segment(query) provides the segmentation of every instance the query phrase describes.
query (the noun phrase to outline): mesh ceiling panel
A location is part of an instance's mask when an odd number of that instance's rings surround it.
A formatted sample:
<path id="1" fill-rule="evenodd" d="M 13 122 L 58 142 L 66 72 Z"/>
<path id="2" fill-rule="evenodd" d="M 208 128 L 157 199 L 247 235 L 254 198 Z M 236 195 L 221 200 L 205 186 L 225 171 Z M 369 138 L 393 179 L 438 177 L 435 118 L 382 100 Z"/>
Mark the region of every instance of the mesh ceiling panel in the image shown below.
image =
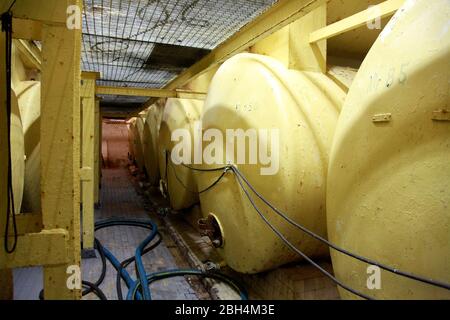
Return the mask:
<path id="1" fill-rule="evenodd" d="M 277 0 L 84 0 L 82 58 L 82 70 L 101 72 L 100 85 L 152 88 L 161 88 L 173 79 L 184 69 L 198 60 L 271 6 Z M 106 101 L 114 97 L 105 97 Z"/>

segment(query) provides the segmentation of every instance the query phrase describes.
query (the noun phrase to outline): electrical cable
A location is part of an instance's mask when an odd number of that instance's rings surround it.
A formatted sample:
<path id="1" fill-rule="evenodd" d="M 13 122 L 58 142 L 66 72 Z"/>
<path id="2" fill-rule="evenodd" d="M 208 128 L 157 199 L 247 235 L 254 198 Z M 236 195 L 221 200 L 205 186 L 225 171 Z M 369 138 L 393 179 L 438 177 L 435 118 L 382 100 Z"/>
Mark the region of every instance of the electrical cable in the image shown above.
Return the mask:
<path id="1" fill-rule="evenodd" d="M 239 175 L 236 175 L 236 179 L 253 207 L 262 219 L 275 234 L 290 248 L 310 263 L 331 280 L 339 286 L 350 292 L 363 298 L 369 300 L 375 300 L 371 297 L 350 287 L 343 283 L 319 265 L 310 258 L 304 253 L 293 245 L 284 235 L 269 222 L 267 218 L 259 209 L 250 195 L 248 191 L 244 186 Z M 234 167 L 232 170 L 234 171 Z"/>
<path id="2" fill-rule="evenodd" d="M 218 184 L 230 168 L 229 166 L 223 168 L 223 171 L 221 175 L 210 185 L 206 187 L 200 191 L 195 191 L 188 188 L 179 177 L 176 172 L 176 169 L 174 165 L 171 161 L 169 161 L 170 165 L 172 168 L 174 172 L 174 175 L 176 179 L 182 186 L 185 189 L 189 192 L 196 194 L 201 194 L 211 189 Z M 219 170 L 215 170 L 213 171 L 217 171 Z M 181 165 L 185 166 L 184 164 Z"/>
<path id="3" fill-rule="evenodd" d="M 327 245 L 335 250 L 353 258 L 369 264 L 377 266 L 389 272 L 408 278 L 425 283 L 445 289 L 450 290 L 450 284 L 448 284 L 443 282 L 425 278 L 408 272 L 405 272 L 370 259 L 353 253 L 334 244 L 320 236 L 294 221 L 274 206 L 266 199 L 259 193 L 255 189 L 235 165 L 232 169 L 248 186 L 257 197 L 259 198 L 276 213 L 292 225 L 298 228 L 302 231 L 314 238 Z"/>

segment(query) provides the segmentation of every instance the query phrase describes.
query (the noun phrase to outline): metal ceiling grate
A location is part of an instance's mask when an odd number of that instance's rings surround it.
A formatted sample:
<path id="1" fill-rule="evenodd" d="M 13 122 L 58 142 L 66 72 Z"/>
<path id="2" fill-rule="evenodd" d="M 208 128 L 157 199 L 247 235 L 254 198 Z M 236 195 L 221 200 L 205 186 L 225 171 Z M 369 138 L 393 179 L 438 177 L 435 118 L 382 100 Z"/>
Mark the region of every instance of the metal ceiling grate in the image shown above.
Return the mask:
<path id="1" fill-rule="evenodd" d="M 87 71 L 98 71 L 103 75 L 99 84 L 104 85 L 152 88 L 161 88 L 173 79 L 186 67 L 219 45 L 245 25 L 271 6 L 277 0 L 84 0 L 82 58 L 82 70 Z M 184 56 L 177 59 L 176 54 L 180 51 Z"/>

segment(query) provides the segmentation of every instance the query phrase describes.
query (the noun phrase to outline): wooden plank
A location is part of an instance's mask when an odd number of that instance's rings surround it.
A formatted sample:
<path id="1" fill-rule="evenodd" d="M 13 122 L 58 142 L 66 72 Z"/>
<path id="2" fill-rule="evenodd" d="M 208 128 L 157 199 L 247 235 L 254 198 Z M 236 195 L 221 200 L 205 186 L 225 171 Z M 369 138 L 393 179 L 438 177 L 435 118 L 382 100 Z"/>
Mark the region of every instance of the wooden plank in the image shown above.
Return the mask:
<path id="1" fill-rule="evenodd" d="M 334 23 L 311 33 L 309 37 L 309 42 L 313 43 L 339 35 L 362 26 L 378 17 L 383 18 L 392 15 L 404 4 L 405 0 L 388 0 L 378 5 L 380 15 L 374 14 L 374 10 L 370 8 Z"/>
<path id="2" fill-rule="evenodd" d="M 222 62 L 236 54 L 244 51 L 262 39 L 270 35 L 329 1 L 329 0 L 280 0 L 268 10 L 248 24 L 222 44 L 192 66 L 184 71 L 164 88 L 172 90 L 181 87 L 197 75 Z M 143 105 L 143 109 L 148 108 L 154 101 L 154 99 L 150 99 Z"/>
<path id="3" fill-rule="evenodd" d="M 55 24 L 66 24 L 67 14 L 67 7 L 73 3 L 73 0 L 17 0 L 12 9 L 13 14 L 15 18 L 34 20 Z M 13 1 L 0 1 L 0 12 L 4 12 L 8 9 L 12 2 Z"/>
<path id="4" fill-rule="evenodd" d="M 94 189 L 95 165 L 94 161 L 95 145 L 95 93 L 96 81 L 98 74 L 87 73 L 83 72 L 81 76 L 82 79 L 80 91 L 82 115 L 81 156 L 81 184 L 82 206 L 82 220 L 83 242 L 83 249 L 93 249 L 94 243 Z"/>
<path id="5" fill-rule="evenodd" d="M 309 41 L 309 34 L 315 30 L 325 27 L 327 22 L 327 7 L 326 4 L 317 8 L 305 16 L 291 24 L 289 27 L 289 68 L 306 71 L 313 71 L 325 73 L 326 71 L 327 44 L 326 40 L 310 44 Z"/>
<path id="6" fill-rule="evenodd" d="M 66 249 L 69 236 L 68 232 L 63 229 L 55 229 L 51 230 L 44 230 L 39 233 L 32 233 L 19 236 L 16 249 L 12 254 L 6 254 L 3 249 L 0 252 L 0 269 L 7 267 L 7 268 L 26 267 L 44 265 L 58 265 L 66 262 L 68 257 Z"/>
<path id="7" fill-rule="evenodd" d="M 95 125 L 94 142 L 94 171 L 95 169 L 94 176 L 94 203 L 97 207 L 99 203 L 99 190 L 100 172 L 100 168 L 99 164 L 100 160 L 100 147 L 101 133 L 100 129 L 101 125 L 100 112 L 100 100 L 95 98 L 95 117 L 94 121 Z"/>
<path id="8" fill-rule="evenodd" d="M 25 19 L 15 18 L 13 20 L 13 38 L 18 39 L 31 40 L 35 40 L 39 41 L 42 40 L 42 23 L 39 21 Z"/>
<path id="9" fill-rule="evenodd" d="M 42 88 L 41 105 L 41 186 L 43 223 L 45 229 L 62 228 L 68 231 L 69 235 L 67 243 L 67 262 L 56 266 L 44 266 L 44 294 L 46 299 L 81 299 L 81 289 L 67 287 L 68 267 L 80 267 L 81 254 L 80 249 L 80 178 L 79 174 L 80 152 L 80 91 L 81 30 L 68 30 L 65 25 L 44 24 L 42 34 L 42 70 L 41 84 Z M 81 6 L 81 0 L 56 1 L 56 12 L 65 11 L 67 3 Z"/>

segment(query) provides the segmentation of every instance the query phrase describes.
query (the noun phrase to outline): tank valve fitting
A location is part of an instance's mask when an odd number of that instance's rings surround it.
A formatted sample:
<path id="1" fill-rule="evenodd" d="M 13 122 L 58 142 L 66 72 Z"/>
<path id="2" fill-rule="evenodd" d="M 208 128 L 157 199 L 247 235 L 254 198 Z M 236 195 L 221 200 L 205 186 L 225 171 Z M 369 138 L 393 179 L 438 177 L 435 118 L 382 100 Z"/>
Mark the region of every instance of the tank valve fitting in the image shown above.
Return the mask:
<path id="1" fill-rule="evenodd" d="M 200 234 L 203 236 L 207 236 L 211 241 L 214 247 L 218 248 L 223 246 L 223 238 L 220 226 L 217 220 L 214 216 L 215 215 L 210 214 L 207 218 L 203 218 L 198 220 L 198 225 L 200 230 Z"/>

